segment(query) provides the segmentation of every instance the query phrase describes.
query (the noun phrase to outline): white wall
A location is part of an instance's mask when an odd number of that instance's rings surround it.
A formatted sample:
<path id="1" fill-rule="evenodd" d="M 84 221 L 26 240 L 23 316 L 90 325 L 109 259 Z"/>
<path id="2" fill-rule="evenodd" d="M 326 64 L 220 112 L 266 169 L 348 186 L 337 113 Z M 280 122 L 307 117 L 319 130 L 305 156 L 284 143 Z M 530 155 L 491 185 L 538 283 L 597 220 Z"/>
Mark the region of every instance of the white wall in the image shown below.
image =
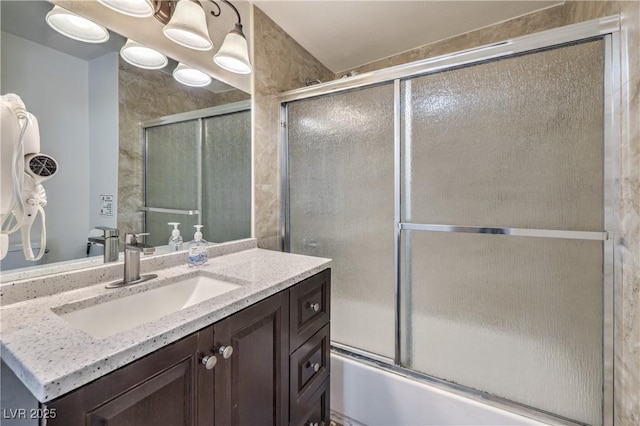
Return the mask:
<path id="1" fill-rule="evenodd" d="M 119 56 L 116 51 L 96 59 L 89 61 L 89 132 L 90 136 L 89 159 L 90 164 L 88 218 L 90 227 L 101 226 L 116 227 L 118 165 L 118 130 L 119 122 L 118 99 L 118 70 Z M 100 215 L 100 195 L 110 195 L 114 196 L 113 211 L 113 216 Z"/>
<path id="2" fill-rule="evenodd" d="M 48 263 L 85 257 L 88 231 L 97 225 L 116 226 L 115 209 L 113 217 L 99 216 L 99 194 L 117 194 L 117 138 L 118 120 L 117 85 L 117 52 L 88 62 L 2 31 L 1 38 L 2 59 L 0 87 L 2 94 L 15 93 L 22 98 L 26 106 L 38 119 L 41 139 L 41 151 L 54 157 L 59 165 L 58 173 L 44 184 L 49 202 L 46 207 Z M 114 69 L 107 71 L 99 67 L 110 63 Z M 32 240 L 40 239 L 36 228 L 32 232 Z M 12 236 L 12 241 L 20 240 L 17 233 Z M 108 98 L 101 103 L 102 96 Z"/>

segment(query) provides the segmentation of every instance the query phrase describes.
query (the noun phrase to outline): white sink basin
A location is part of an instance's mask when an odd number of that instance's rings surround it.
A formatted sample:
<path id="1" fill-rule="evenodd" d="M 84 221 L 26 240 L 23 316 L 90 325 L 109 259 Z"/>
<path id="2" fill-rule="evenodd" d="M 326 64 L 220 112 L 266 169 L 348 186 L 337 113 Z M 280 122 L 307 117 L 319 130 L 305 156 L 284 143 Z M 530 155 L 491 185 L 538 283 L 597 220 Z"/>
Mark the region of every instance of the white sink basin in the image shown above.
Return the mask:
<path id="1" fill-rule="evenodd" d="M 200 275 L 198 275 L 171 284 L 132 295 L 94 305 L 89 307 L 58 315 L 74 327 L 96 338 L 104 338 L 156 319 L 238 288 L 239 285 Z"/>

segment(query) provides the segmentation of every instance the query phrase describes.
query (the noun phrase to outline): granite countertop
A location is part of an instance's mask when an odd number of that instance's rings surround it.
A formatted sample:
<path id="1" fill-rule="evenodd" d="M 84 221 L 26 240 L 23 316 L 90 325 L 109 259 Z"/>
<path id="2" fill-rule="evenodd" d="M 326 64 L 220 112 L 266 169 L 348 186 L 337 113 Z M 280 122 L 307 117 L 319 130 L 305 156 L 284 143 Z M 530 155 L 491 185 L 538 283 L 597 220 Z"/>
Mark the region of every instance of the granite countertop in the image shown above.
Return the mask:
<path id="1" fill-rule="evenodd" d="M 3 360 L 40 402 L 50 401 L 162 347 L 218 321 L 329 267 L 331 260 L 246 247 L 246 242 L 242 251 L 218 254 L 201 267 L 191 268 L 186 265 L 170 266 L 172 262 L 165 262 L 169 267 L 152 271 L 158 275 L 157 279 L 117 289 L 106 289 L 104 284 L 110 280 L 80 288 L 76 283 L 95 274 L 94 268 L 62 275 L 62 279 L 75 283 L 70 290 L 5 304 L 0 310 L 1 326 L 0 342 Z M 133 294 L 180 280 L 186 274 L 193 274 L 196 269 L 202 274 L 232 282 L 241 286 L 229 292 L 138 326 L 101 339 L 92 337 L 73 327 L 54 313 L 74 310 Z M 172 259 L 182 253 L 170 255 Z M 53 276 L 52 281 L 61 278 Z"/>

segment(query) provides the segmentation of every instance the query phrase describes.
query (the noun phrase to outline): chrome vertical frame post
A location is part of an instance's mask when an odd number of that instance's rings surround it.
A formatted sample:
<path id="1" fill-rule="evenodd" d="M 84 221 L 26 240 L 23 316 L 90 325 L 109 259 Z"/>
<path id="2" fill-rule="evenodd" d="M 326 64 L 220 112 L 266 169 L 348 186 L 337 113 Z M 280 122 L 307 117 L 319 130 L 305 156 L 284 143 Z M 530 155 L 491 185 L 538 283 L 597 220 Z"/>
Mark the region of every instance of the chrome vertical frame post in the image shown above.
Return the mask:
<path id="1" fill-rule="evenodd" d="M 401 231 L 400 227 L 401 217 L 401 125 L 402 118 L 401 111 L 401 81 L 397 78 L 394 82 L 394 97 L 393 101 L 394 115 L 394 277 L 395 281 L 394 286 L 395 308 L 395 341 L 394 362 L 397 366 L 401 364 L 401 313 L 402 309 L 401 276 L 401 258 L 400 254 L 401 244 Z"/>
<path id="2" fill-rule="evenodd" d="M 198 224 L 202 224 L 203 218 L 203 170 L 202 165 L 204 157 L 204 149 L 205 129 L 204 122 L 203 118 L 199 118 L 198 121 L 197 146 L 198 159 L 197 164 L 197 197 L 198 219 Z"/>
<path id="3" fill-rule="evenodd" d="M 617 275 L 615 266 L 619 261 L 619 257 L 614 253 L 618 232 L 616 225 L 616 196 L 615 185 L 617 174 L 616 150 L 619 144 L 620 86 L 620 37 L 618 32 L 604 36 L 605 51 L 604 66 L 604 178 L 604 198 L 603 202 L 604 214 L 604 229 L 608 231 L 610 238 L 603 242 L 603 375 L 603 394 L 602 409 L 604 426 L 612 426 L 614 422 L 614 389 L 615 353 L 615 304 Z"/>
<path id="4" fill-rule="evenodd" d="M 289 175 L 288 130 L 287 124 L 288 116 L 288 109 L 286 104 L 281 104 L 280 113 L 280 201 L 280 234 L 281 240 L 280 245 L 282 250 L 286 252 L 290 252 L 290 219 L 289 215 L 290 209 L 289 184 Z"/>
<path id="5" fill-rule="evenodd" d="M 147 171 L 147 158 L 148 146 L 147 127 L 142 126 L 140 130 L 142 133 L 143 148 L 142 157 L 142 176 L 143 202 L 143 206 L 147 206 L 147 185 L 146 181 Z M 142 232 L 148 232 L 147 227 L 147 218 L 148 212 L 143 210 L 142 215 Z"/>

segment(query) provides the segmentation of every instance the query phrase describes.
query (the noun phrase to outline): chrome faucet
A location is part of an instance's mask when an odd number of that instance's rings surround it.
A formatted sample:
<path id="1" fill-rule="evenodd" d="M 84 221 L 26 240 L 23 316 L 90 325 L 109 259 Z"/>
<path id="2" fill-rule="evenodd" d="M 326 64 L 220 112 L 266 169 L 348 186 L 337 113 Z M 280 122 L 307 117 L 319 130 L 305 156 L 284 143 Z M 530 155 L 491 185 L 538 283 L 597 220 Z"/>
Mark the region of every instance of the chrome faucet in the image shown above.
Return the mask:
<path id="1" fill-rule="evenodd" d="M 103 258 L 105 263 L 114 262 L 118 260 L 119 236 L 119 229 L 102 226 L 98 226 L 94 229 L 100 229 L 103 233 L 103 237 L 88 237 L 89 244 L 100 244 L 104 246 Z M 87 255 L 89 255 L 90 247 L 87 247 Z"/>
<path id="2" fill-rule="evenodd" d="M 140 253 L 147 255 L 153 254 L 155 251 L 155 247 L 146 245 L 138 240 L 149 233 L 140 233 L 136 234 L 130 233 L 125 233 L 124 260 L 124 273 L 123 280 L 118 282 L 108 284 L 106 288 L 115 288 L 132 284 L 140 283 L 157 277 L 157 274 L 148 274 L 141 277 L 140 274 Z"/>

